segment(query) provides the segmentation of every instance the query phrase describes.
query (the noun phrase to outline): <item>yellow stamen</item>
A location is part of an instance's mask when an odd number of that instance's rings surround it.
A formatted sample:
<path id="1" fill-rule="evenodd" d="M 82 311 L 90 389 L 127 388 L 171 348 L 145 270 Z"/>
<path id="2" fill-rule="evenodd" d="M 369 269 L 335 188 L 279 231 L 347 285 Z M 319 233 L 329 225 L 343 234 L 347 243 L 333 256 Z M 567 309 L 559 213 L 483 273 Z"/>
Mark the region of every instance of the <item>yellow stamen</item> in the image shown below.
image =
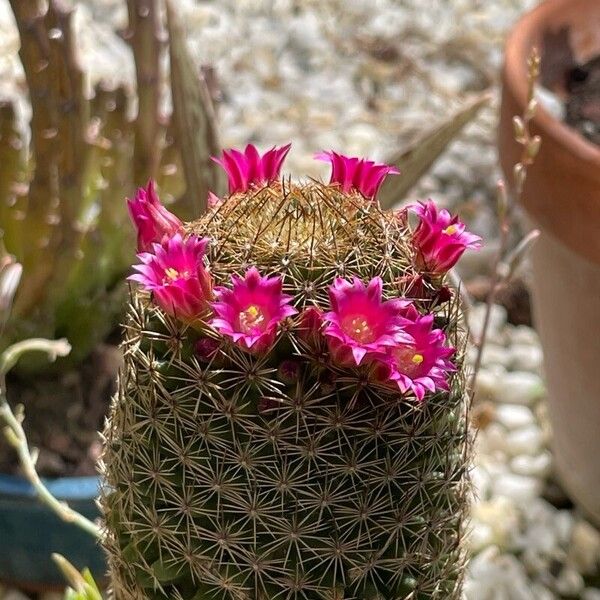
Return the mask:
<path id="1" fill-rule="evenodd" d="M 414 364 L 419 365 L 424 361 L 424 356 L 421 354 L 417 353 L 413 355 L 412 359 L 411 359 Z"/>
<path id="2" fill-rule="evenodd" d="M 241 312 L 239 318 L 240 326 L 243 332 L 248 333 L 252 330 L 260 326 L 265 320 L 265 318 L 260 308 L 255 305 L 250 305 L 247 309 Z"/>
<path id="3" fill-rule="evenodd" d="M 374 334 L 367 320 L 362 316 L 357 316 L 346 321 L 344 329 L 357 341 L 364 343 L 368 343 L 372 342 L 374 338 Z"/>
<path id="4" fill-rule="evenodd" d="M 457 232 L 458 229 L 456 225 L 451 225 L 449 226 L 443 230 L 443 234 L 444 233 L 448 235 L 452 235 Z"/>
<path id="5" fill-rule="evenodd" d="M 165 275 L 168 279 L 175 280 L 180 276 L 179 272 L 175 269 L 171 267 L 170 267 L 166 269 L 165 270 Z"/>

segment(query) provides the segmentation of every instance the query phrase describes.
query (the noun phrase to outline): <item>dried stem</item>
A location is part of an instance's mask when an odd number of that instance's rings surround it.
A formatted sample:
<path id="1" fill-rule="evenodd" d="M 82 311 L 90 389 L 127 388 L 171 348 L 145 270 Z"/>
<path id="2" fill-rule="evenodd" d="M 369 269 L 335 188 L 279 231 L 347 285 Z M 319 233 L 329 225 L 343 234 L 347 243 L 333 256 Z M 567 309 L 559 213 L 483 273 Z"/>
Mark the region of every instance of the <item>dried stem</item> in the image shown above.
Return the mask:
<path id="1" fill-rule="evenodd" d="M 134 54 L 136 70 L 138 105 L 138 115 L 135 123 L 134 170 L 134 184 L 143 186 L 149 178 L 156 178 L 160 157 L 160 139 L 163 129 L 160 123 L 161 73 L 160 65 L 161 59 L 162 36 L 158 0 L 127 0 L 129 20 L 127 37 Z"/>
<path id="2" fill-rule="evenodd" d="M 9 0 L 20 36 L 20 56 L 26 78 L 32 110 L 31 129 L 31 149 L 35 159 L 35 171 L 29 188 L 27 226 L 23 231 L 23 253 L 21 257 L 26 275 L 20 290 L 15 309 L 17 315 L 24 313 L 37 303 L 52 272 L 52 256 L 48 256 L 47 250 L 57 233 L 53 216 L 59 197 L 56 159 L 57 153 L 57 107 L 47 91 L 52 88 L 53 75 L 50 60 L 50 51 L 48 34 L 44 24 L 44 3 L 40 0 Z"/>
<path id="3" fill-rule="evenodd" d="M 99 539 L 102 535 L 100 527 L 53 496 L 41 480 L 35 468 L 35 459 L 30 450 L 26 436 L 22 426 L 24 416 L 22 406 L 14 413 L 7 401 L 6 392 L 6 374 L 18 361 L 23 354 L 34 351 L 38 351 L 46 353 L 51 361 L 60 356 L 66 356 L 70 351 L 70 346 L 66 340 L 49 340 L 38 338 L 23 341 L 9 347 L 0 356 L 0 417 L 5 423 L 4 433 L 7 440 L 17 453 L 23 473 L 34 489 L 39 500 L 49 508 L 65 522 L 74 524 L 91 535 Z"/>
<path id="4" fill-rule="evenodd" d="M 486 307 L 479 339 L 477 343 L 477 351 L 470 385 L 471 403 L 474 399 L 476 378 L 480 368 L 490 322 L 491 311 L 499 289 L 511 279 L 519 263 L 540 234 L 538 230 L 531 231 L 507 256 L 508 244 L 508 235 L 510 227 L 512 207 L 503 182 L 498 183 L 498 211 L 500 230 L 499 247 L 492 268 L 490 290 L 486 299 Z M 528 167 L 532 165 L 539 151 L 541 144 L 541 138 L 530 134 L 530 124 L 535 115 L 537 104 L 535 97 L 535 86 L 539 77 L 541 59 L 538 50 L 534 47 L 528 60 L 528 87 L 527 104 L 523 115 L 514 117 L 515 140 L 523 147 L 521 159 L 514 167 L 514 200 L 519 201 L 523 193 Z"/>

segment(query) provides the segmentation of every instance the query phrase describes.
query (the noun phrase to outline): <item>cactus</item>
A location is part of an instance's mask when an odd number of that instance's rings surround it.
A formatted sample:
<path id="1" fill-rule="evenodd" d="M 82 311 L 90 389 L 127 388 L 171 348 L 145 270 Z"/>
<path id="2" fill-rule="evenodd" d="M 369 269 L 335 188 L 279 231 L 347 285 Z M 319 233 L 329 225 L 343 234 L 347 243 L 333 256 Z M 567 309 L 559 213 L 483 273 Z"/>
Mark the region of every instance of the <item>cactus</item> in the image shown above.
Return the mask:
<path id="1" fill-rule="evenodd" d="M 174 234 L 158 232 L 152 249 L 140 254 L 125 327 L 124 364 L 105 434 L 103 507 L 112 587 L 116 599 L 231 600 L 319 599 L 336 600 L 456 599 L 460 597 L 470 454 L 463 363 L 465 338 L 456 291 L 446 287 L 445 274 L 465 249 L 479 244 L 456 218 L 428 203 L 414 207 L 421 224 L 413 232 L 406 211 L 383 212 L 375 200 L 379 186 L 393 168 L 328 152 L 317 156 L 332 163 L 332 181 L 295 183 L 278 175 L 287 147 L 261 155 L 250 145 L 245 152 L 229 151 L 218 161 L 229 173 L 230 196 L 209 198 L 209 212 Z"/>
<path id="2" fill-rule="evenodd" d="M 132 121 L 129 116 L 132 93 L 126 88 L 109 89 L 100 81 L 91 100 L 85 95 L 85 71 L 78 58 L 72 11 L 60 1 L 10 0 L 20 36 L 20 52 L 32 109 L 30 145 L 17 127 L 12 102 L 0 101 L 0 230 L 3 246 L 23 267 L 23 277 L 6 334 L 6 345 L 33 335 L 50 337 L 67 336 L 74 347 L 70 360 L 78 363 L 118 324 L 126 292 L 123 282 L 134 246 L 123 199 L 150 178 L 156 178 L 166 197 L 184 197 L 184 202 L 175 203 L 187 218 L 195 216 L 186 189 L 197 189 L 202 179 L 196 174 L 192 182 L 179 166 L 190 142 L 210 153 L 219 151 L 211 102 L 204 79 L 195 71 L 183 44 L 177 40 L 177 52 L 171 52 L 172 67 L 187 86 L 173 85 L 173 97 L 179 112 L 173 125 L 160 111 L 165 47 L 158 0 L 128 0 L 129 26 L 124 35 L 131 45 L 136 63 L 138 114 Z M 203 103 L 203 122 L 196 138 L 187 129 L 190 94 Z M 212 189 L 218 189 L 217 168 L 202 171 Z M 169 33 L 174 41 L 182 36 L 174 17 L 169 22 Z"/>

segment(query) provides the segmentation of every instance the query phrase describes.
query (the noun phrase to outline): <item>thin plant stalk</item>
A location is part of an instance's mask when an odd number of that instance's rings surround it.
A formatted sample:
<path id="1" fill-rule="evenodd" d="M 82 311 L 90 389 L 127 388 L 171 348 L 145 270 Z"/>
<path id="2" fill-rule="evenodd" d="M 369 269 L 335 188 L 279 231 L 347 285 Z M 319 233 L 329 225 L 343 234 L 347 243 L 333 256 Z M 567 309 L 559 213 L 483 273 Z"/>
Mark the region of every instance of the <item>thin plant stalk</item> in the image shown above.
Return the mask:
<path id="1" fill-rule="evenodd" d="M 53 496 L 44 484 L 36 470 L 36 460 L 34 454 L 30 449 L 26 435 L 22 425 L 24 414 L 22 405 L 14 413 L 8 402 L 6 394 L 6 374 L 18 361 L 23 354 L 34 351 L 38 351 L 46 353 L 51 361 L 61 356 L 66 356 L 70 351 L 70 346 L 65 339 L 55 340 L 48 340 L 40 338 L 35 338 L 22 341 L 7 348 L 0 356 L 0 419 L 5 423 L 4 434 L 8 442 L 16 450 L 23 474 L 33 487 L 38 499 L 64 521 L 75 525 L 87 533 L 98 539 L 102 537 L 101 528 L 96 524 Z"/>
<path id="2" fill-rule="evenodd" d="M 486 299 L 486 307 L 479 339 L 476 344 L 477 351 L 470 383 L 471 404 L 474 399 L 476 377 L 480 369 L 489 326 L 492 308 L 499 289 L 511 279 L 519 263 L 539 235 L 539 231 L 534 230 L 521 241 L 514 250 L 507 255 L 510 220 L 511 206 L 504 182 L 500 181 L 498 185 L 498 213 L 500 225 L 499 249 L 494 262 L 491 277 L 490 290 Z M 527 105 L 523 116 L 514 116 L 515 141 L 521 145 L 523 149 L 521 159 L 514 167 L 514 197 L 517 201 L 521 198 L 526 180 L 528 167 L 532 165 L 539 151 L 541 144 L 541 137 L 531 135 L 529 126 L 536 113 L 537 103 L 535 96 L 535 86 L 539 77 L 541 58 L 538 50 L 534 47 L 528 60 L 528 92 Z"/>

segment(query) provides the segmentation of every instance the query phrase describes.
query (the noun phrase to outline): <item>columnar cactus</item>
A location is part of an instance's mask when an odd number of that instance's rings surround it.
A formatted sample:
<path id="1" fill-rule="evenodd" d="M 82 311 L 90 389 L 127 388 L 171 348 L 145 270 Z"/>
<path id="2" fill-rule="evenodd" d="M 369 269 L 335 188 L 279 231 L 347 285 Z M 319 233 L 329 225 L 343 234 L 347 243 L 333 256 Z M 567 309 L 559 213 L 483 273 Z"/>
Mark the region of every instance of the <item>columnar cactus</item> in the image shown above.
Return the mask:
<path id="1" fill-rule="evenodd" d="M 79 60 L 73 10 L 60 0 L 10 0 L 20 37 L 20 54 L 32 108 L 31 135 L 26 137 L 18 128 L 13 102 L 0 98 L 0 260 L 5 251 L 23 265 L 23 276 L 2 346 L 31 336 L 68 337 L 73 346 L 72 361 L 79 362 L 118 324 L 126 291 L 122 283 L 134 245 L 122 199 L 136 186 L 155 176 L 172 197 L 178 197 L 177 211 L 190 217 L 195 215 L 186 197 L 203 186 L 219 187 L 219 169 L 208 157 L 219 150 L 211 102 L 204 79 L 199 78 L 186 51 L 185 43 L 174 13 L 168 19 L 170 60 L 172 67 L 172 97 L 176 106 L 172 125 L 160 109 L 163 55 L 166 50 L 160 19 L 161 12 L 159 0 L 128 0 L 129 26 L 124 33 L 131 45 L 136 62 L 138 113 L 135 119 L 129 119 L 130 91 L 124 87 L 109 90 L 104 82 L 97 85 L 93 99 L 87 98 L 85 66 Z M 177 166 L 192 152 L 197 162 L 205 162 L 204 168 L 191 173 Z"/>
<path id="2" fill-rule="evenodd" d="M 479 239 L 464 231 L 464 225 L 430 202 L 414 207 L 418 223 L 411 228 L 407 211 L 383 212 L 376 201 L 378 187 L 394 168 L 329 152 L 317 156 L 332 163 L 332 181 L 295 183 L 278 175 L 288 146 L 261 155 L 250 145 L 245 152 L 227 151 L 219 161 L 229 175 L 229 197 L 210 196 L 208 214 L 173 231 L 164 215 L 154 221 L 153 244 L 144 239 L 133 281 L 124 348 L 125 364 L 107 428 L 104 461 L 106 484 L 102 497 L 112 586 L 117 599 L 238 600 L 311 599 L 345 600 L 454 599 L 460 596 L 470 448 L 465 413 L 464 338 L 456 292 L 446 285 L 444 275 L 466 248 L 479 246 Z"/>

